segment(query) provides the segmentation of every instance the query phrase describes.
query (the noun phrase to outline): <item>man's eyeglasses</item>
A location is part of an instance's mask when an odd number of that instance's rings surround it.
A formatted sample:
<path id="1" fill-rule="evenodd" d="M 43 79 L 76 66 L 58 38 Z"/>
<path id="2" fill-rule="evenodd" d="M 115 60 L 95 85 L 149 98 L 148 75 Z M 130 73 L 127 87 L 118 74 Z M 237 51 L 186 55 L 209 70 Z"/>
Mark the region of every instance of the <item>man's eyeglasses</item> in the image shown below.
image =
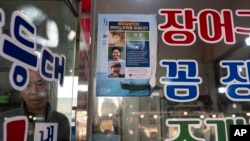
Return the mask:
<path id="1" fill-rule="evenodd" d="M 38 80 L 40 81 L 33 82 L 29 82 L 26 88 L 24 89 L 27 90 L 31 90 L 33 85 L 35 85 L 35 88 L 38 90 L 44 90 L 42 89 L 46 88 L 46 82 L 42 80 Z"/>

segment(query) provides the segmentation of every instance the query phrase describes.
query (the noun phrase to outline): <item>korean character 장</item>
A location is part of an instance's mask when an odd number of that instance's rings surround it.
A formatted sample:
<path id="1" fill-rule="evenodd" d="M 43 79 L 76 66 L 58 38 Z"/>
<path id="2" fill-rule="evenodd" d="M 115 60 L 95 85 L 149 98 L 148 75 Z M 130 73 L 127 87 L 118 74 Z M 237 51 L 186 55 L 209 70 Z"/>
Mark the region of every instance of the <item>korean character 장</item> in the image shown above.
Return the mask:
<path id="1" fill-rule="evenodd" d="M 161 24 L 159 24 L 158 29 L 164 31 L 163 35 L 162 33 L 162 38 L 165 43 L 169 45 L 187 45 L 185 46 L 192 45 L 196 40 L 196 36 L 194 32 L 195 26 L 194 27 L 195 23 L 196 20 L 194 16 L 194 11 L 190 9 L 183 10 L 181 9 L 160 9 L 159 12 L 160 15 L 164 15 L 166 18 L 166 19 L 165 23 Z M 183 20 L 184 22 L 183 24 L 178 21 L 178 17 L 183 16 Z"/>
<path id="2" fill-rule="evenodd" d="M 250 91 L 249 93 L 250 87 L 250 80 L 249 76 L 250 64 L 250 60 L 245 61 L 237 60 L 227 61 L 229 60 L 224 60 L 220 62 L 220 66 L 223 68 L 226 68 L 227 72 L 227 76 L 221 78 L 220 80 L 221 84 L 222 84 L 226 85 L 226 89 L 225 93 L 228 98 L 233 101 L 250 101 Z M 241 72 L 246 72 L 244 73 Z"/>

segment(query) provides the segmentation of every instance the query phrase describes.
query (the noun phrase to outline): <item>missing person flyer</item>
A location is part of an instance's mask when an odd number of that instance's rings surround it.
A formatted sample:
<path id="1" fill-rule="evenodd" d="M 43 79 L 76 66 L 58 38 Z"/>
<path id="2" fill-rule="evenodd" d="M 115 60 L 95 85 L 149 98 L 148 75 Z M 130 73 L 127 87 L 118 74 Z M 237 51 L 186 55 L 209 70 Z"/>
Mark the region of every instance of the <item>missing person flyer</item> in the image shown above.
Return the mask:
<path id="1" fill-rule="evenodd" d="M 146 15 L 124 14 L 98 14 L 98 32 L 97 53 L 97 57 L 96 84 L 96 90 L 97 96 L 148 96 L 152 93 L 152 89 L 155 85 L 155 75 L 157 58 L 157 32 L 156 15 Z"/>

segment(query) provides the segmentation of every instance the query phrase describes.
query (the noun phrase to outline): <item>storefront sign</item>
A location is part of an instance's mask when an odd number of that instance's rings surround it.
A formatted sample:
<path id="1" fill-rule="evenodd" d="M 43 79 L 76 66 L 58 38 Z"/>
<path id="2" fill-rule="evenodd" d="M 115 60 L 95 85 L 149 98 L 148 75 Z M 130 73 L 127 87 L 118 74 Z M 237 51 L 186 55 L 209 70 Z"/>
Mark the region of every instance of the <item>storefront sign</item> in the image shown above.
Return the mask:
<path id="1" fill-rule="evenodd" d="M 25 141 L 27 140 L 28 126 L 28 120 L 26 116 L 14 116 L 16 117 L 7 118 L 4 123 L 4 126 L 0 128 L 4 128 L 5 129 L 3 135 L 3 141 Z"/>
<path id="2" fill-rule="evenodd" d="M 56 123 L 36 123 L 35 126 L 34 141 L 42 141 L 46 140 L 51 141 L 49 140 L 53 141 L 57 140 L 58 124 Z"/>
<path id="3" fill-rule="evenodd" d="M 26 116 L 14 116 L 16 117 L 7 118 L 4 123 L 4 127 L 1 127 L 5 129 L 3 135 L 4 138 L 3 141 L 25 141 L 27 140 L 28 126 L 28 120 Z M 34 137 L 34 141 L 50 140 L 54 140 L 55 141 L 57 138 L 58 124 L 56 123 L 36 123 L 34 133 L 35 131 Z"/>
<path id="4" fill-rule="evenodd" d="M 229 9 L 224 9 L 220 12 L 213 9 L 204 9 L 199 12 L 195 17 L 194 13 L 194 9 L 160 9 L 159 12 L 160 15 L 165 16 L 166 22 L 158 25 L 159 30 L 163 31 L 162 38 L 165 44 L 175 46 L 189 46 L 195 43 L 197 37 L 194 32 L 197 26 L 199 38 L 203 41 L 209 43 L 217 43 L 223 39 L 226 44 L 235 44 L 235 33 L 239 34 L 248 35 L 250 34 L 250 28 L 246 27 L 240 27 L 238 26 L 234 27 L 233 16 L 234 13 Z M 250 17 L 250 10 L 244 9 L 240 9 L 235 12 L 236 16 L 241 17 Z M 177 19 L 180 17 L 182 17 L 184 23 L 179 23 Z M 178 38 L 181 36 L 183 38 Z"/>
<path id="5" fill-rule="evenodd" d="M 97 63 L 97 76 L 96 74 L 97 82 L 97 96 L 149 96 L 155 84 L 156 52 L 157 54 L 157 32 L 156 19 L 155 15 L 148 15 L 104 14 L 100 14 L 98 18 L 99 23 L 98 28 Z"/>
<path id="6" fill-rule="evenodd" d="M 10 31 L 10 35 L 2 33 L 2 29 L 5 24 L 5 15 L 4 11 L 0 7 L 0 55 L 13 63 L 11 67 L 9 75 L 9 79 L 11 86 L 15 89 L 20 91 L 26 88 L 29 82 L 29 75 L 28 70 L 39 71 L 41 76 L 48 81 L 59 81 L 60 84 L 63 85 L 64 71 L 65 69 L 66 57 L 63 55 L 54 54 L 49 48 L 45 47 L 41 48 L 40 54 L 36 52 L 36 26 L 27 18 L 20 12 L 18 11 L 13 12 L 11 19 Z M 17 117 L 9 118 L 4 121 L 4 126 L 0 128 L 4 128 L 4 141 L 23 141 L 27 139 L 28 121 L 26 116 Z M 38 123 L 35 128 L 35 140 L 42 140 L 46 139 L 51 140 L 56 140 L 57 136 L 57 124 L 51 123 Z"/>
<path id="7" fill-rule="evenodd" d="M 60 55 L 52 53 L 47 47 L 43 47 L 40 56 L 36 51 L 36 29 L 35 25 L 20 12 L 16 11 L 12 14 L 11 20 L 10 31 L 10 36 L 6 34 L 0 34 L 0 55 L 9 61 L 13 62 L 10 72 L 9 76 L 10 82 L 13 88 L 17 90 L 23 90 L 27 86 L 28 82 L 29 75 L 28 73 L 28 69 L 39 71 L 41 75 L 45 80 L 52 81 L 59 81 L 62 86 L 63 84 L 64 73 L 65 68 L 66 58 L 64 55 Z M 5 22 L 5 15 L 4 11 L 0 8 L 0 27 L 3 27 Z M 52 67 L 52 70 L 49 70 L 48 67 Z"/>
<path id="8" fill-rule="evenodd" d="M 166 120 L 166 125 L 169 127 L 177 127 L 178 133 L 179 134 L 175 137 L 170 139 L 166 139 L 165 141 L 174 141 L 172 140 L 181 141 L 185 141 L 183 140 L 192 141 L 205 141 L 205 139 L 196 137 L 192 134 L 196 134 L 196 127 L 198 130 L 198 132 L 200 132 L 200 128 L 202 125 L 208 127 L 213 127 L 214 129 L 214 134 L 216 138 L 216 141 L 228 141 L 230 136 L 230 125 L 234 124 L 237 125 L 241 125 L 246 124 L 246 122 L 244 118 L 238 117 L 236 118 L 207 118 L 203 121 L 200 119 L 193 118 L 191 119 L 177 119 L 179 120 L 174 119 L 170 119 Z"/>
<path id="9" fill-rule="evenodd" d="M 250 28 L 246 27 L 234 26 L 233 13 L 231 9 L 224 9 L 219 12 L 213 9 L 202 9 L 196 16 L 193 9 L 160 9 L 158 13 L 162 16 L 165 16 L 165 22 L 158 25 L 158 29 L 162 31 L 162 40 L 166 45 L 175 46 L 190 46 L 194 44 L 198 37 L 195 37 L 198 35 L 201 40 L 207 43 L 217 43 L 222 41 L 226 44 L 231 45 L 236 43 L 235 33 L 236 34 L 250 35 Z M 166 68 L 166 76 L 162 76 L 160 79 L 160 83 L 164 85 L 164 94 L 167 100 L 175 102 L 189 102 L 197 100 L 199 96 L 199 84 L 202 84 L 202 79 L 197 75 L 199 74 L 198 70 L 199 66 L 196 60 L 172 60 L 162 59 L 160 62 L 161 67 Z M 244 136 L 248 132 L 245 127 L 244 130 L 238 129 L 230 132 L 230 125 L 247 125 L 244 117 L 227 117 L 225 118 L 206 118 L 202 120 L 198 118 L 177 118 L 179 119 L 172 118 L 166 119 L 166 126 L 170 127 L 175 127 L 178 133 L 175 137 L 166 139 L 165 141 L 180 140 L 194 140 L 205 141 L 205 139 L 196 136 L 196 131 L 200 131 L 203 126 L 214 129 L 214 135 L 217 141 L 228 141 L 230 137 L 240 135 Z M 232 101 L 241 101 L 246 102 L 250 101 L 249 93 L 244 93 L 250 89 L 249 80 L 250 60 L 221 60 L 219 65 L 226 70 L 227 75 L 221 78 L 220 79 L 220 83 L 225 86 L 226 89 L 225 94 L 228 99 Z M 244 10 L 236 10 L 235 15 L 239 17 L 250 17 L 250 10 L 242 9 Z M 240 74 L 240 69 L 246 69 L 246 75 Z M 177 21 L 181 16 L 183 21 L 182 23 Z M 198 31 L 197 35 L 194 31 Z"/>
<path id="10" fill-rule="evenodd" d="M 222 10 L 220 14 L 217 10 L 209 9 L 205 9 L 200 11 L 195 18 L 193 9 L 160 9 L 159 12 L 162 15 L 166 16 L 166 22 L 158 26 L 159 30 L 164 31 L 162 35 L 162 39 L 166 44 L 174 46 L 190 46 L 196 41 L 196 37 L 194 32 L 196 23 L 197 24 L 199 37 L 205 42 L 210 43 L 215 43 L 220 41 L 223 39 L 226 44 L 235 44 L 235 33 L 242 34 L 250 35 L 250 28 L 242 27 L 234 27 L 233 18 L 233 14 L 231 10 L 227 9 Z M 161 77 L 160 82 L 165 85 L 164 88 L 164 94 L 167 99 L 173 101 L 178 102 L 182 102 L 193 101 L 197 99 L 199 95 L 198 85 L 202 82 L 200 77 L 197 76 L 198 72 L 196 60 L 161 60 L 160 65 L 167 68 L 167 73 L 166 77 Z M 248 75 L 244 76 L 241 75 L 238 68 L 249 70 L 249 61 L 243 61 L 235 60 L 227 61 L 223 60 L 220 62 L 220 66 L 227 69 L 228 76 L 221 78 L 221 84 L 226 85 L 226 95 L 230 100 L 235 101 L 250 101 L 250 96 L 239 92 L 239 90 L 243 90 L 250 89 L 249 82 L 250 81 Z M 250 16 L 250 10 L 236 10 L 236 16 Z M 177 17 L 183 16 L 183 24 L 177 23 Z M 178 91 L 185 91 L 185 94 L 178 94 Z"/>
<path id="11" fill-rule="evenodd" d="M 199 95 L 199 89 L 198 84 L 202 83 L 202 79 L 198 76 L 198 63 L 194 60 L 161 60 L 160 64 L 162 67 L 166 67 L 168 73 L 167 73 L 166 77 L 161 77 L 159 81 L 163 84 L 165 84 L 164 89 L 164 94 L 166 98 L 172 101 L 183 102 L 187 102 L 192 101 L 197 99 Z M 178 91 L 183 91 L 186 93 L 184 94 L 178 94 Z"/>

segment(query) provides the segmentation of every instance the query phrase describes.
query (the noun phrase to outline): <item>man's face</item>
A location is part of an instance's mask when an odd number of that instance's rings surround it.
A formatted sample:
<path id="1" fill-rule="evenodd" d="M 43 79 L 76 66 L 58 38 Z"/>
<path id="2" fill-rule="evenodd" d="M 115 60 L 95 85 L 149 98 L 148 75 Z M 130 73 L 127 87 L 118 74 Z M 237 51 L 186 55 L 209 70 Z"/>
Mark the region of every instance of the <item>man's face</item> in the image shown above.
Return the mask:
<path id="1" fill-rule="evenodd" d="M 119 66 L 114 66 L 110 69 L 112 70 L 112 75 L 113 73 L 114 77 L 119 77 L 119 75 L 121 67 Z"/>
<path id="2" fill-rule="evenodd" d="M 120 57 L 120 51 L 118 49 L 114 49 L 116 50 L 113 50 L 112 55 L 113 55 L 113 59 L 116 60 L 118 60 Z"/>
<path id="3" fill-rule="evenodd" d="M 122 38 L 118 35 L 114 35 L 113 38 L 114 42 L 116 43 L 120 41 L 121 39 Z"/>
<path id="4" fill-rule="evenodd" d="M 26 88 L 22 91 L 21 90 L 21 94 L 25 102 L 27 107 L 30 112 L 34 111 L 41 110 L 45 107 L 47 100 L 47 86 L 46 82 L 42 79 L 38 71 L 29 71 L 30 77 L 29 82 Z"/>

